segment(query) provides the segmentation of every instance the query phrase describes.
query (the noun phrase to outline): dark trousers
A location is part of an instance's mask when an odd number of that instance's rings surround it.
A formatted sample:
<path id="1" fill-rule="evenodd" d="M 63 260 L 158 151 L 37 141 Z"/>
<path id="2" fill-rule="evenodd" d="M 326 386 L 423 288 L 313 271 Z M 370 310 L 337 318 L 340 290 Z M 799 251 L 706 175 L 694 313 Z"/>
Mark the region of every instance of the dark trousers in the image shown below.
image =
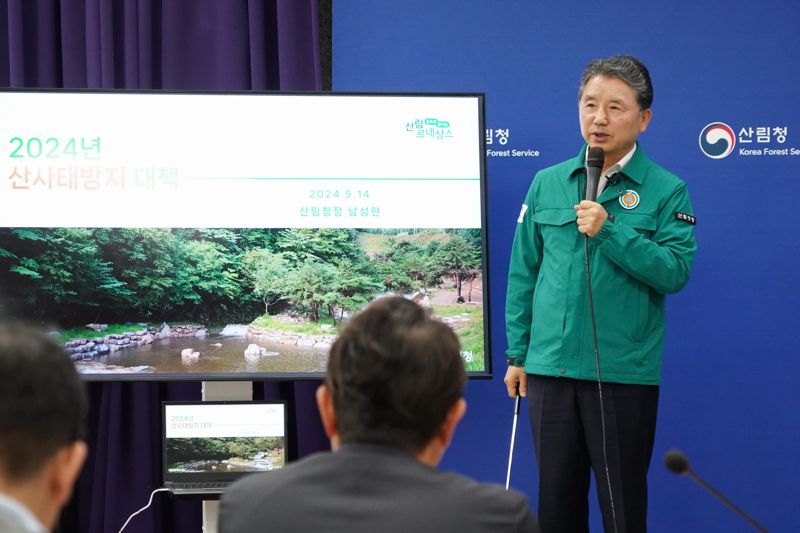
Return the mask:
<path id="1" fill-rule="evenodd" d="M 602 388 L 605 418 L 606 454 L 613 501 L 613 514 L 605 466 L 598 382 L 571 379 L 528 375 L 528 404 L 540 478 L 539 487 L 538 518 L 543 533 L 588 533 L 590 469 L 594 471 L 598 497 L 606 533 L 633 533 L 646 531 L 647 497 L 647 476 L 654 443 L 659 390 L 658 386 L 603 383 Z"/>

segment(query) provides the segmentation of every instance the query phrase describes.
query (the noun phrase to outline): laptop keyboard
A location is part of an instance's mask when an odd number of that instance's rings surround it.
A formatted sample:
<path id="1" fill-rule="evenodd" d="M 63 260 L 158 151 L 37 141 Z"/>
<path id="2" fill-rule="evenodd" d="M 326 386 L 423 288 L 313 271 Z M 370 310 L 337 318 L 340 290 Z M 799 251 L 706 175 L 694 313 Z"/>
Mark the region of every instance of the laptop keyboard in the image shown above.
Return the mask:
<path id="1" fill-rule="evenodd" d="M 187 482 L 179 483 L 170 483 L 167 487 L 172 491 L 187 492 L 191 491 L 200 492 L 221 492 L 228 488 L 231 484 L 230 482 Z"/>

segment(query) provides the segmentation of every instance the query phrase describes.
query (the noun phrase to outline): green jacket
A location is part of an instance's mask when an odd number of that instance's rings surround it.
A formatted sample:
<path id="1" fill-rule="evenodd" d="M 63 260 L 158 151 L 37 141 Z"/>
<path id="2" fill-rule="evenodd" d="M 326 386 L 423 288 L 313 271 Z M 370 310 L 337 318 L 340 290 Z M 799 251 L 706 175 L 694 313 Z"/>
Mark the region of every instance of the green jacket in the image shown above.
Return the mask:
<path id="1" fill-rule="evenodd" d="M 589 239 L 590 268 L 598 337 L 600 368 L 603 381 L 633 384 L 659 384 L 665 332 L 665 295 L 679 290 L 687 283 L 696 251 L 693 212 L 685 182 L 650 160 L 638 146 L 633 157 L 617 177 L 622 178 L 615 184 L 609 184 L 597 199 L 610 215 L 595 237 Z M 584 235 L 578 232 L 574 207 L 583 198 L 585 145 L 578 156 L 537 173 L 528 192 L 517 225 L 510 261 L 506 307 L 506 324 L 509 364 L 525 367 L 526 373 L 594 380 L 596 375 L 591 319 L 588 309 L 584 253 Z"/>

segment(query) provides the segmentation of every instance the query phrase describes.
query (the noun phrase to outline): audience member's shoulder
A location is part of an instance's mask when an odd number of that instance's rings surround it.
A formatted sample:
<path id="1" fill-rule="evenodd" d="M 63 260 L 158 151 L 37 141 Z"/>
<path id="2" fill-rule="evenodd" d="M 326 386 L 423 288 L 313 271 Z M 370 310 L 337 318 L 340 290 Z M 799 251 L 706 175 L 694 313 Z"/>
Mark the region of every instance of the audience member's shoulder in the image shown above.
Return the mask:
<path id="1" fill-rule="evenodd" d="M 505 499 L 511 499 L 516 500 L 520 498 L 524 499 L 525 497 L 522 493 L 512 490 L 509 491 L 496 483 L 485 483 L 475 480 L 470 477 L 465 476 L 451 472 L 443 472 L 442 475 L 448 478 L 453 485 L 461 488 L 465 493 L 474 494 L 480 496 L 496 496 Z"/>
<path id="2" fill-rule="evenodd" d="M 451 495 L 460 500 L 463 508 L 470 509 L 472 513 L 493 517 L 500 524 L 511 526 L 513 531 L 538 532 L 539 530 L 531 510 L 527 496 L 515 490 L 507 490 L 498 484 L 478 482 L 470 478 L 455 473 L 442 473 L 443 478 L 447 481 Z"/>
<path id="3" fill-rule="evenodd" d="M 301 476 L 303 472 L 314 468 L 315 463 L 325 460 L 325 457 L 331 455 L 329 452 L 321 452 L 306 457 L 296 462 L 291 463 L 282 468 L 266 472 L 249 475 L 238 481 L 227 490 L 223 498 L 252 493 L 256 493 L 260 496 L 267 496 L 273 490 L 278 491 L 285 487 L 288 482 Z"/>
<path id="4" fill-rule="evenodd" d="M 521 502 L 527 503 L 527 497 L 522 493 L 512 490 L 506 490 L 500 484 L 479 482 L 471 478 L 455 473 L 447 473 L 443 472 L 442 476 L 447 479 L 454 493 L 466 498 L 482 500 L 496 500 L 500 502 L 511 504 L 517 504 Z"/>

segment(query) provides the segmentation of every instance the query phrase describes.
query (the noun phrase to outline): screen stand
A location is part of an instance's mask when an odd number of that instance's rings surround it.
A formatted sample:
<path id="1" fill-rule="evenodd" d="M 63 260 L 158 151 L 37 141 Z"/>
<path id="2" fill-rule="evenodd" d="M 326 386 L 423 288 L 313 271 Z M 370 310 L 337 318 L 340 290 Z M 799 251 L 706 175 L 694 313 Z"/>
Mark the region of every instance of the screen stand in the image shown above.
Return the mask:
<path id="1" fill-rule="evenodd" d="M 253 383 L 249 381 L 224 382 L 220 381 L 204 381 L 202 384 L 202 401 L 214 401 L 227 400 L 231 401 L 240 400 L 252 400 L 253 396 Z M 203 533 L 217 533 L 217 527 L 219 508 L 219 501 L 203 501 Z"/>
<path id="2" fill-rule="evenodd" d="M 202 401 L 224 401 L 228 400 L 232 401 L 253 400 L 253 382 L 249 381 L 204 381 L 202 384 Z"/>

